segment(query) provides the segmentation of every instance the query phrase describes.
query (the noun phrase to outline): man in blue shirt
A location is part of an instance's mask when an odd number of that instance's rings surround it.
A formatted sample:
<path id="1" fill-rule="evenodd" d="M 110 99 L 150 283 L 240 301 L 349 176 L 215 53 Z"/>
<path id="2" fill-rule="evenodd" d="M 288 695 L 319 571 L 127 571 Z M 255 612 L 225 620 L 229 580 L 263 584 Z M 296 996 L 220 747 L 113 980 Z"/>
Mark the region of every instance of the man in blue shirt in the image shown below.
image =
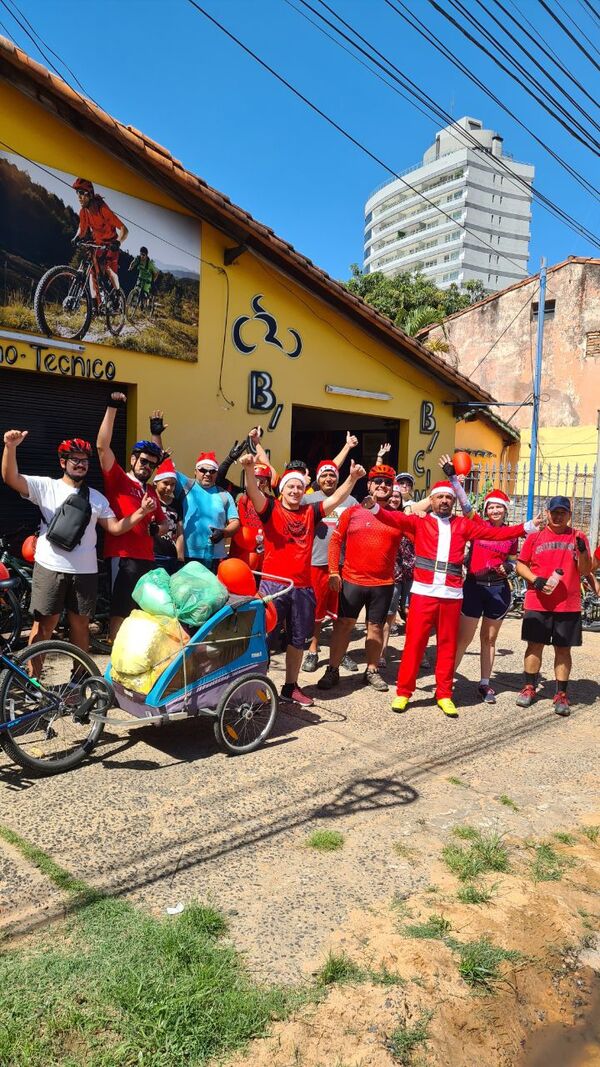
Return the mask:
<path id="1" fill-rule="evenodd" d="M 200 453 L 196 463 L 195 479 L 191 479 L 181 472 L 177 473 L 177 497 L 182 505 L 183 515 L 184 554 L 186 562 L 196 560 L 215 571 L 220 561 L 225 558 L 225 539 L 233 536 L 240 526 L 237 510 L 232 495 L 216 486 L 218 463 L 213 452 Z"/>

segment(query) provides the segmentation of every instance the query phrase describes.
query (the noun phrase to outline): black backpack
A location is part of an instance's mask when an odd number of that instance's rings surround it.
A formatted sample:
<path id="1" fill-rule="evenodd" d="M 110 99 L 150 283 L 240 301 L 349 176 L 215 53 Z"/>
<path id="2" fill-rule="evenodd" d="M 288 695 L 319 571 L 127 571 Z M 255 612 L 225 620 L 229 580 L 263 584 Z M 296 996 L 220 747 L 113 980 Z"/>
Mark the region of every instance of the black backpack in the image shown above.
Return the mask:
<path id="1" fill-rule="evenodd" d="M 66 499 L 57 509 L 49 523 L 46 533 L 47 538 L 53 546 L 70 552 L 79 544 L 92 517 L 92 510 L 89 499 L 89 488 L 84 485 Z"/>

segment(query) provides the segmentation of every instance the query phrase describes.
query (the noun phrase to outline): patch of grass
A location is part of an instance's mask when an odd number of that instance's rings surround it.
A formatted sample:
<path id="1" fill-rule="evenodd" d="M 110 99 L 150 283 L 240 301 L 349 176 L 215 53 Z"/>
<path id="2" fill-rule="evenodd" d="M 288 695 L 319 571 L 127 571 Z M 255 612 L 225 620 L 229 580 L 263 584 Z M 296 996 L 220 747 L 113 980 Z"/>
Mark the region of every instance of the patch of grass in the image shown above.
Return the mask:
<path id="1" fill-rule="evenodd" d="M 517 804 L 506 794 L 501 794 L 498 799 L 501 804 L 516 812 L 520 810 Z"/>
<path id="2" fill-rule="evenodd" d="M 384 963 L 380 969 L 376 970 L 369 970 L 368 975 L 371 981 L 375 984 L 385 986 L 406 986 L 406 981 L 398 972 L 390 971 Z"/>
<path id="3" fill-rule="evenodd" d="M 103 894 L 81 879 L 76 878 L 58 864 L 44 851 L 26 840 L 6 826 L 0 824 L 0 838 L 15 848 L 59 889 L 77 898 L 77 903 L 90 903 L 103 898 Z"/>
<path id="4" fill-rule="evenodd" d="M 321 987 L 336 984 L 344 984 L 354 982 L 361 982 L 365 980 L 366 972 L 361 968 L 345 953 L 336 954 L 330 951 L 323 966 L 317 974 L 316 979 L 317 986 Z"/>
<path id="5" fill-rule="evenodd" d="M 446 779 L 449 783 L 459 787 L 468 788 L 470 787 L 468 783 L 456 776 L 450 776 Z"/>
<path id="6" fill-rule="evenodd" d="M 457 897 L 462 903 L 476 905 L 489 903 L 493 897 L 496 886 L 495 884 L 489 888 L 477 884 L 473 882 L 469 882 L 459 887 Z"/>
<path id="7" fill-rule="evenodd" d="M 596 825 L 587 825 L 581 827 L 581 831 L 593 844 L 597 843 L 600 837 L 600 826 Z"/>
<path id="8" fill-rule="evenodd" d="M 543 842 L 535 847 L 535 857 L 531 865 L 531 876 L 535 882 L 550 881 L 556 881 L 561 880 L 566 869 L 572 865 L 572 861 L 568 860 L 558 854 L 551 844 Z"/>
<path id="9" fill-rule="evenodd" d="M 412 911 L 407 903 L 406 895 L 397 892 L 392 896 L 391 907 L 397 913 L 399 917 L 412 917 Z"/>
<path id="10" fill-rule="evenodd" d="M 403 932 L 409 937 L 425 939 L 444 939 L 449 933 L 451 929 L 451 923 L 443 916 L 434 914 L 429 916 L 426 922 L 405 926 Z"/>
<path id="11" fill-rule="evenodd" d="M 417 851 L 413 848 L 401 842 L 394 842 L 393 847 L 396 854 L 400 857 L 409 860 L 413 859 L 417 855 Z"/>
<path id="12" fill-rule="evenodd" d="M 507 950 L 495 945 L 485 936 L 476 941 L 464 944 L 455 943 L 451 945 L 460 955 L 459 972 L 464 981 L 472 987 L 480 991 L 491 992 L 493 983 L 498 981 L 500 977 L 499 968 L 501 963 L 505 961 L 517 962 L 523 958 L 519 952 L 512 950 Z"/>
<path id="13" fill-rule="evenodd" d="M 306 838 L 305 846 L 322 851 L 332 851 L 342 849 L 344 842 L 344 838 L 343 834 L 337 831 L 329 830 L 316 830 Z"/>
<path id="14" fill-rule="evenodd" d="M 566 832 L 560 831 L 562 832 L 556 832 L 552 835 L 557 841 L 567 846 L 571 846 L 575 845 L 577 841 L 576 837 L 572 834 Z"/>
<path id="15" fill-rule="evenodd" d="M 393 1056 L 399 1063 L 408 1067 L 414 1062 L 413 1053 L 419 1048 L 427 1044 L 429 1033 L 429 1025 L 433 1012 L 422 1012 L 419 1019 L 413 1026 L 409 1026 L 407 1022 L 401 1023 L 390 1036 L 388 1043 L 389 1050 Z"/>
<path id="16" fill-rule="evenodd" d="M 453 844 L 448 845 L 443 849 L 442 856 L 449 869 L 462 881 L 473 881 L 486 871 L 506 872 L 509 868 L 509 862 L 507 850 L 499 834 L 483 834 L 468 827 L 454 827 L 456 833 L 471 842 L 470 848 L 462 848 Z"/>
<path id="17" fill-rule="evenodd" d="M 453 827 L 452 832 L 457 838 L 464 840 L 478 840 L 479 836 L 479 831 L 472 827 L 465 825 L 458 825 Z"/>

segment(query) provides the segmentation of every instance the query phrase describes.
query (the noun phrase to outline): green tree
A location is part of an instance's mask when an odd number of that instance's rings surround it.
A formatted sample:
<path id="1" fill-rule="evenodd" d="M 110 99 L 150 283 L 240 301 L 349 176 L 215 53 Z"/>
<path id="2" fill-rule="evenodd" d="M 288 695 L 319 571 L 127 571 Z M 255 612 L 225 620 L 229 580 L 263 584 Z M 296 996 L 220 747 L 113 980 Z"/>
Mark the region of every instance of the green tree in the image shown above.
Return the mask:
<path id="1" fill-rule="evenodd" d="M 388 317 L 399 327 L 409 334 L 414 335 L 421 329 L 433 323 L 440 322 L 446 317 L 470 305 L 483 297 L 485 293 L 482 283 L 477 281 L 468 281 L 463 292 L 454 284 L 442 290 L 420 272 L 405 272 L 390 278 L 381 272 L 364 274 L 357 264 L 351 264 L 351 279 L 344 283 L 351 292 L 360 297 L 377 310 Z"/>

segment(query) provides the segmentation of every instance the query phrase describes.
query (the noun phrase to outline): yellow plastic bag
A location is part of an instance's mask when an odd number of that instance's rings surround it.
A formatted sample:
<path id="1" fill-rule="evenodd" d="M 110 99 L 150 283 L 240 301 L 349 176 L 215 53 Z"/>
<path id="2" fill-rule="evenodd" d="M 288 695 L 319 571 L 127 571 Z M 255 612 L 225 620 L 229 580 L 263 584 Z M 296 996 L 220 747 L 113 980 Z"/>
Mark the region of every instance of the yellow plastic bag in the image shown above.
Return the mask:
<path id="1" fill-rule="evenodd" d="M 111 674 L 113 679 L 128 688 L 141 693 L 148 693 L 158 678 L 189 639 L 186 633 L 176 620 L 165 616 L 152 615 L 140 610 L 134 610 L 123 623 L 114 642 L 111 659 Z"/>

